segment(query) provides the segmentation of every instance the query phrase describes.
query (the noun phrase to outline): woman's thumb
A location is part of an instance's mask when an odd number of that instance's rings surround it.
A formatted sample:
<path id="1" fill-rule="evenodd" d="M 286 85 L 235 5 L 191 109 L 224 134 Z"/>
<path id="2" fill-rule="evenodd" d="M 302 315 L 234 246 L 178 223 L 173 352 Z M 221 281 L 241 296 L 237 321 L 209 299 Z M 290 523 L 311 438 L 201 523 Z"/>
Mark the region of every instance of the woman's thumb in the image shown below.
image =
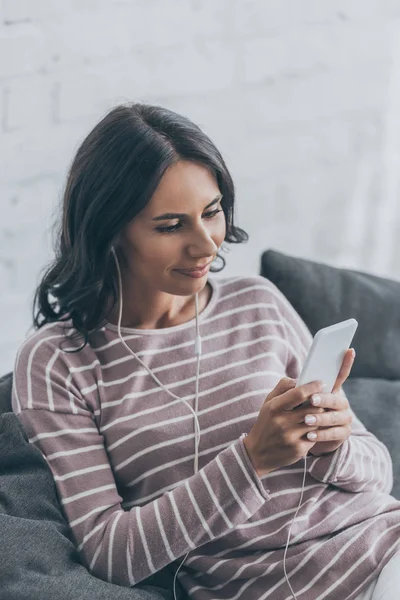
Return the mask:
<path id="1" fill-rule="evenodd" d="M 267 397 L 266 402 L 271 400 L 276 397 L 292 389 L 296 386 L 297 380 L 287 377 L 283 377 L 271 391 Z"/>

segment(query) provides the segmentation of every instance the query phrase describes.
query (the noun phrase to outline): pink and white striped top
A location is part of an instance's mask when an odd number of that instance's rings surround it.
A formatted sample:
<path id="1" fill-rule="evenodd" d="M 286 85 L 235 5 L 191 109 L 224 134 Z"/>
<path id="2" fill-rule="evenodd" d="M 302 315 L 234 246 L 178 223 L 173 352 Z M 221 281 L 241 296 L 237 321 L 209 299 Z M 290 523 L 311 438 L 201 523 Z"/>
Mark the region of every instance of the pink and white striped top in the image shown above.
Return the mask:
<path id="1" fill-rule="evenodd" d="M 297 378 L 312 337 L 297 313 L 274 284 L 261 276 L 209 278 L 213 294 L 199 318 L 203 352 L 200 365 L 198 417 L 201 429 L 198 473 L 194 472 L 195 420 L 185 403 L 168 395 L 119 341 L 116 326 L 109 323 L 89 335 L 89 345 L 75 354 L 62 350 L 81 346 L 81 340 L 66 344 L 62 323 L 49 324 L 34 332 L 22 345 L 15 360 L 12 405 L 30 441 L 42 452 L 53 474 L 59 497 L 83 562 L 96 577 L 125 586 L 133 586 L 169 564 L 179 565 L 185 553 L 190 552 L 177 577 L 193 600 L 220 599 L 289 600 L 292 596 L 284 575 L 283 558 L 289 527 L 299 502 L 303 475 L 303 460 L 258 478 L 243 444 L 243 435 L 250 430 L 268 393 L 284 375 Z M 286 560 L 286 573 L 299 600 L 351 600 L 357 596 L 400 548 L 400 503 L 389 495 L 392 488 L 392 463 L 387 448 L 354 417 L 352 436 L 336 451 L 320 458 L 308 456 L 303 504 L 293 525 Z M 171 391 L 194 406 L 196 367 L 194 349 L 195 319 L 174 327 L 154 330 L 120 328 L 125 341 Z"/>

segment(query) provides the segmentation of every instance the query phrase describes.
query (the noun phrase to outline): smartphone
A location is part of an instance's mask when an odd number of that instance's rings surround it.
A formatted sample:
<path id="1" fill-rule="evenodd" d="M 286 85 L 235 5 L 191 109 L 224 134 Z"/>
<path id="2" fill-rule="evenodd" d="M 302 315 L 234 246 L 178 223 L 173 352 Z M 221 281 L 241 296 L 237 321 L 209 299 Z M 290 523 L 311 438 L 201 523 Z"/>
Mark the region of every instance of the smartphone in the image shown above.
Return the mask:
<path id="1" fill-rule="evenodd" d="M 323 381 L 327 386 L 325 393 L 331 393 L 335 383 L 341 367 L 345 353 L 349 348 L 359 323 L 353 318 L 346 320 L 321 329 L 314 336 L 313 341 L 301 372 L 295 387 L 318 380 Z"/>

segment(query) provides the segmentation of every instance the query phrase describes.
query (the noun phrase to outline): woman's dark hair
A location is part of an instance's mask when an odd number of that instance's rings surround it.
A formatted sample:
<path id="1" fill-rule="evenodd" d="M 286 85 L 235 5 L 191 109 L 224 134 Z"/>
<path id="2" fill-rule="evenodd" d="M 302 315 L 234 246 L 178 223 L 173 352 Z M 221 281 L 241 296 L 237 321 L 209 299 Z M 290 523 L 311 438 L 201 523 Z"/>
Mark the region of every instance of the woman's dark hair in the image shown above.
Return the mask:
<path id="1" fill-rule="evenodd" d="M 85 347 L 88 340 L 88 333 L 101 327 L 118 301 L 118 283 L 116 267 L 111 249 L 122 231 L 150 200 L 167 168 L 179 160 L 192 161 L 207 167 L 214 176 L 223 196 L 221 204 L 226 218 L 225 242 L 242 243 L 248 241 L 248 233 L 234 225 L 234 184 L 220 153 L 205 133 L 187 118 L 165 108 L 137 103 L 115 107 L 97 124 L 80 145 L 68 174 L 61 207 L 62 214 L 56 223 L 55 257 L 47 267 L 35 292 L 33 303 L 34 328 L 38 329 L 48 323 L 71 320 L 75 331 L 72 337 L 83 335 Z M 220 272 L 226 265 L 224 258 L 218 254 L 223 263 L 220 269 L 211 267 L 210 272 Z M 49 301 L 49 294 L 54 297 L 55 301 Z M 113 297 L 112 307 L 107 309 Z"/>

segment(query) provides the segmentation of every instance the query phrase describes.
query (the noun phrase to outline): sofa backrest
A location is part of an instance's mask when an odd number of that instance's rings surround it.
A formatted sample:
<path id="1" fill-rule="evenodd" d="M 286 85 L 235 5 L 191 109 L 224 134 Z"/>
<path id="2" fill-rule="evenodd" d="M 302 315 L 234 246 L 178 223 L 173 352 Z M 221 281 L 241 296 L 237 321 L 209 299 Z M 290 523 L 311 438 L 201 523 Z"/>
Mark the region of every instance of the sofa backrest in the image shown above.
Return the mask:
<path id="1" fill-rule="evenodd" d="M 0 378 L 0 414 L 7 412 L 11 412 L 12 408 L 11 407 L 11 395 L 13 374 L 11 371 Z"/>

